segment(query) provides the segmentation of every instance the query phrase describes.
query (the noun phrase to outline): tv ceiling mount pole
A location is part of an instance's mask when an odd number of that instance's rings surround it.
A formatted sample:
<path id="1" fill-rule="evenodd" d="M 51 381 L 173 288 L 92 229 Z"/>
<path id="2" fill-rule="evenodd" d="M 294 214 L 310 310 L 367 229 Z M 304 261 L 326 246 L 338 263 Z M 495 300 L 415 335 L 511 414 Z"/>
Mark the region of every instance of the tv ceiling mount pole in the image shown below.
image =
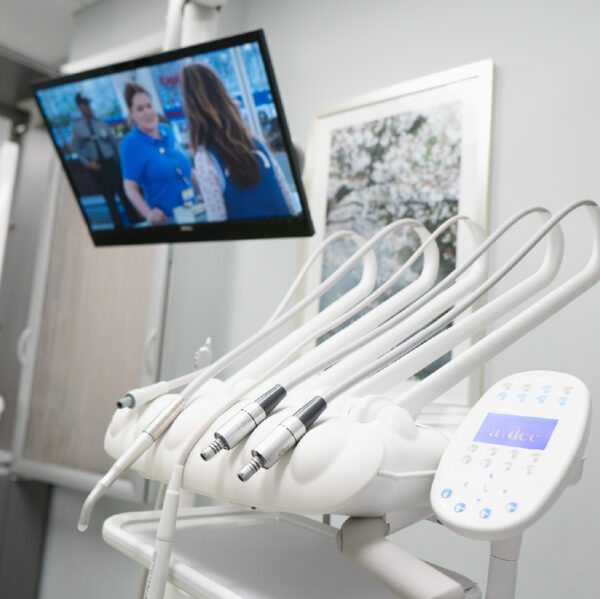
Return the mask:
<path id="1" fill-rule="evenodd" d="M 209 41 L 217 36 L 219 13 L 222 6 L 226 4 L 227 0 L 170 0 L 167 8 L 165 36 L 163 46 L 164 51 L 187 45 Z"/>
<path id="2" fill-rule="evenodd" d="M 163 51 L 172 50 L 183 46 L 205 42 L 214 39 L 217 35 L 220 9 L 228 0 L 169 0 L 166 15 L 165 33 L 163 44 Z M 157 248 L 156 264 L 165 264 L 164 270 L 162 307 L 163 313 L 161 320 L 156 371 L 156 381 L 160 378 L 162 367 L 162 358 L 170 284 L 171 278 L 171 267 L 173 260 L 173 245 L 169 244 L 167 254 L 162 248 Z"/>

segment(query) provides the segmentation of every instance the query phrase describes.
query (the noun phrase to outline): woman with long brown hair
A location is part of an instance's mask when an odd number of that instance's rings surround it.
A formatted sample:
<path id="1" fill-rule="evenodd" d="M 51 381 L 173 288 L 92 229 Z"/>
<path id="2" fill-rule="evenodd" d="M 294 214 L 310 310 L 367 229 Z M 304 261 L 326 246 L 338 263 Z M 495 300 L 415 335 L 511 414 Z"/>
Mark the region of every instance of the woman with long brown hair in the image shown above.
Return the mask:
<path id="1" fill-rule="evenodd" d="M 186 115 L 188 119 L 189 142 L 194 151 L 194 164 L 199 187 L 205 202 L 208 221 L 221 221 L 229 219 L 236 219 L 290 216 L 294 211 L 290 192 L 281 169 L 265 145 L 251 135 L 240 114 L 239 110 L 219 78 L 208 66 L 198 63 L 183 67 L 181 74 L 182 88 Z"/>

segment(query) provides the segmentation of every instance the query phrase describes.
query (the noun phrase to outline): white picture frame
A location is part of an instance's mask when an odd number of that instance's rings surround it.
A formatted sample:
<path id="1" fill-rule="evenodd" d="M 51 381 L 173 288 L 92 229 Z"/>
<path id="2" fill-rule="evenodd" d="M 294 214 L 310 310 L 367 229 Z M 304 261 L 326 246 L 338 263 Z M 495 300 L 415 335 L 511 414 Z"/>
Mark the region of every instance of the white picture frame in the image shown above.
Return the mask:
<path id="1" fill-rule="evenodd" d="M 367 237 L 393 220 L 409 215 L 419 219 L 419 210 L 406 211 L 406 206 L 434 206 L 436 196 L 444 205 L 444 219 L 449 216 L 447 206 L 454 206 L 448 197 L 457 199 L 455 213 L 469 216 L 487 231 L 493 83 L 493 60 L 484 60 L 401 83 L 347 100 L 318 114 L 311 123 L 305 173 L 305 183 L 316 234 L 304 244 L 303 253 L 306 258 L 329 232 L 337 230 L 334 215 L 345 222 L 337 228 L 351 228 Z M 483 378 L 481 369 L 447 393 L 438 401 L 464 406 L 472 404 L 482 391 Z M 397 174 L 393 173 L 394 181 L 381 173 L 392 161 L 373 157 L 368 146 L 374 135 L 382 135 L 394 155 Z M 454 240 L 456 264 L 460 265 L 474 249 L 472 240 L 458 234 Z M 306 285 L 311 290 L 321 281 L 323 267 L 328 273 L 326 264 L 315 268 Z M 437 185 L 428 188 L 414 175 L 415 171 L 433 173 Z M 437 152 L 437 163 L 428 158 L 426 168 L 413 161 L 420 152 Z M 380 179 L 363 174 L 377 160 L 383 165 L 377 172 Z M 416 139 L 420 133 L 434 140 L 428 150 Z M 453 349 L 453 355 L 459 354 L 472 344 L 470 340 Z M 384 207 L 385 214 L 375 218 L 372 211 Z M 439 173 L 433 170 L 439 162 Z"/>

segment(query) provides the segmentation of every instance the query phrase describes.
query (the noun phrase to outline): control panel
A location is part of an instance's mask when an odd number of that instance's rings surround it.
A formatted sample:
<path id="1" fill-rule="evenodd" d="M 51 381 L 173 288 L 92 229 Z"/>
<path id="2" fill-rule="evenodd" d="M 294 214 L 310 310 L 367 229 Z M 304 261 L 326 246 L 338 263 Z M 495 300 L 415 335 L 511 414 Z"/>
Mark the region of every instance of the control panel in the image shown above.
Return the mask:
<path id="1" fill-rule="evenodd" d="M 579 481 L 590 422 L 590 397 L 588 389 L 579 379 L 567 374 L 545 371 L 532 371 L 509 376 L 491 387 L 474 406 L 458 429 L 442 456 L 431 490 L 432 507 L 439 520 L 453 530 L 471 538 L 496 540 L 512 537 L 526 529 L 550 507 L 565 487 Z"/>

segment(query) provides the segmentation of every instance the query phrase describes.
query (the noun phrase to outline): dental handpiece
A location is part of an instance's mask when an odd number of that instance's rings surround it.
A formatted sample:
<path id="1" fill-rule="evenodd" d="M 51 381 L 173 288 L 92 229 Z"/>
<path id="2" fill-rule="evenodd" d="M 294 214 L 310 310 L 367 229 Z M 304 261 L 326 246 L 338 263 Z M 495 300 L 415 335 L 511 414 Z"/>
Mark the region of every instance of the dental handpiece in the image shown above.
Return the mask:
<path id="1" fill-rule="evenodd" d="M 208 461 L 223 449 L 230 450 L 251 433 L 273 410 L 285 397 L 287 392 L 282 385 L 275 385 L 257 399 L 247 404 L 214 433 L 215 440 L 201 452 L 201 456 L 204 460 Z"/>
<path id="2" fill-rule="evenodd" d="M 252 452 L 253 456 L 250 460 L 238 473 L 238 478 L 244 482 L 253 476 L 261 468 L 270 468 L 288 451 L 293 448 L 328 406 L 324 398 L 317 396 L 308 402 L 293 414 L 280 423 L 274 431 Z"/>
<path id="3" fill-rule="evenodd" d="M 194 363 L 196 370 L 186 375 L 167 381 L 161 381 L 139 388 L 129 390 L 123 397 L 118 400 L 116 404 L 118 409 L 131 408 L 139 407 L 186 384 L 198 375 L 198 371 L 202 370 L 210 365 L 212 361 L 212 340 L 209 336 L 204 343 L 194 354 Z"/>
<path id="4" fill-rule="evenodd" d="M 328 404 L 350 388 L 401 358 L 420 345 L 440 332 L 481 297 L 519 263 L 540 240 L 576 205 L 570 205 L 551 218 L 504 266 L 445 314 L 441 316 L 426 327 L 413 335 L 402 343 L 350 377 L 327 393 L 327 398 L 316 396 L 304 405 L 298 412 L 282 421 L 271 433 L 252 450 L 252 458 L 238 473 L 239 480 L 246 481 L 262 467 L 267 469 L 271 467 L 299 442 L 308 430 L 309 426 L 301 427 L 297 426 L 294 417 L 310 404 L 320 411 L 310 425 L 326 410 Z"/>
<path id="5" fill-rule="evenodd" d="M 183 397 L 179 395 L 174 397 L 173 401 L 169 402 L 155 418 L 145 428 L 130 447 L 119 457 L 108 471 L 96 484 L 93 490 L 87 497 L 81 510 L 78 526 L 79 531 L 85 531 L 88 527 L 92 511 L 99 498 L 105 494 L 124 471 L 161 436 L 179 415 L 185 407 L 185 402 Z"/>

